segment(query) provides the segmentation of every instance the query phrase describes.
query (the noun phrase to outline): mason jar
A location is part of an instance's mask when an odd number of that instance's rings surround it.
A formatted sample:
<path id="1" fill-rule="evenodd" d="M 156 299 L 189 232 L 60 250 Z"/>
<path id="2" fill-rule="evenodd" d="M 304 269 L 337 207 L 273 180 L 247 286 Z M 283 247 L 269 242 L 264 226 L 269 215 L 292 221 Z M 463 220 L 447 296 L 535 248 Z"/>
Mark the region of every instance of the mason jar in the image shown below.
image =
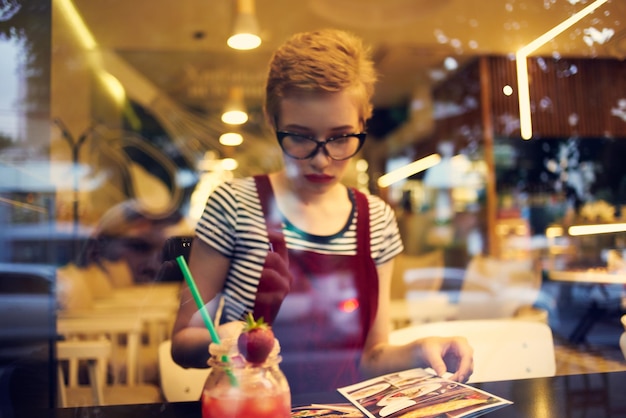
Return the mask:
<path id="1" fill-rule="evenodd" d="M 219 345 L 211 344 L 210 349 L 211 356 L 209 363 L 211 370 L 203 388 L 201 400 L 203 418 L 289 418 L 291 413 L 291 397 L 288 382 L 279 366 L 281 358 L 276 347 L 265 362 L 261 364 L 250 364 L 232 348 L 236 346 L 236 341 L 226 340 Z"/>

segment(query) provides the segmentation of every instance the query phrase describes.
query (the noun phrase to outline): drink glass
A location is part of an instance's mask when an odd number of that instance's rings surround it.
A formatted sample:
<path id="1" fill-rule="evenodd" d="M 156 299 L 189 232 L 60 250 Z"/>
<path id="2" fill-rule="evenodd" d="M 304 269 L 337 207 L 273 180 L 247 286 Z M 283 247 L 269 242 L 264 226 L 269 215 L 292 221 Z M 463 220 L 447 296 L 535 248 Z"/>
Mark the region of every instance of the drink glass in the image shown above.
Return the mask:
<path id="1" fill-rule="evenodd" d="M 275 349 L 265 362 L 261 364 L 250 364 L 237 354 L 233 355 L 233 341 L 224 340 L 220 345 L 210 344 L 211 357 L 209 363 L 211 370 L 203 389 L 201 400 L 203 418 L 289 418 L 291 413 L 291 401 L 290 390 L 286 379 L 279 367 L 281 359 Z"/>

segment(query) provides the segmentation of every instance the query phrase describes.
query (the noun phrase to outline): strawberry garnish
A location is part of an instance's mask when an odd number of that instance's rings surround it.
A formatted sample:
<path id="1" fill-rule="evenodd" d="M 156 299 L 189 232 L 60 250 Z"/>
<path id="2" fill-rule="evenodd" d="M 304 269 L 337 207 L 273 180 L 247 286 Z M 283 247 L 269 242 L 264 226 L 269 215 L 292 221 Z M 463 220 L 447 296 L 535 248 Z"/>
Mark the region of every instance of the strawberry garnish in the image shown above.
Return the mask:
<path id="1" fill-rule="evenodd" d="M 259 364 L 265 361 L 274 347 L 274 335 L 270 325 L 266 323 L 262 317 L 257 320 L 255 320 L 251 312 L 246 317 L 246 323 L 241 334 L 239 336 L 237 342 L 238 348 L 240 352 L 248 362 L 255 364 Z"/>

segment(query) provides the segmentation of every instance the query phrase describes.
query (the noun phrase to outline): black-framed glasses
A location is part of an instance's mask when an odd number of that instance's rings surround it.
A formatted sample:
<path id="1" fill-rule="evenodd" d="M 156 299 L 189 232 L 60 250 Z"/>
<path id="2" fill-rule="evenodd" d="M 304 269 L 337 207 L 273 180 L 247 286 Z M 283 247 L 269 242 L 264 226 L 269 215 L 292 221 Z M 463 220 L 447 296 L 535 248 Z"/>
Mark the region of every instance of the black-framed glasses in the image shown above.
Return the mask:
<path id="1" fill-rule="evenodd" d="M 276 134 L 278 141 L 282 149 L 289 157 L 302 160 L 311 158 L 315 156 L 321 148 L 328 157 L 334 160 L 339 161 L 348 159 L 354 156 L 361 148 L 366 138 L 366 132 L 352 133 L 348 133 L 330 137 L 323 141 L 317 141 L 314 137 L 285 131 L 277 131 Z"/>

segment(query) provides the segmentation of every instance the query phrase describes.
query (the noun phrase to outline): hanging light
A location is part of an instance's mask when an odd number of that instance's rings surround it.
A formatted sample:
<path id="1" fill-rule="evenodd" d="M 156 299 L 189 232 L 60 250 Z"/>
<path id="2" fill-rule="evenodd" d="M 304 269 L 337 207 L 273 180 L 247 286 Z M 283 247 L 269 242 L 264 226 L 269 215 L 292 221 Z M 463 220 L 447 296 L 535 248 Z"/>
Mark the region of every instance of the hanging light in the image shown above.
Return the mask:
<path id="1" fill-rule="evenodd" d="M 243 142 L 243 138 L 241 134 L 233 132 L 229 132 L 222 134 L 219 139 L 220 144 L 221 144 L 225 146 L 237 146 L 241 144 Z"/>
<path id="2" fill-rule="evenodd" d="M 241 50 L 248 50 L 257 48 L 261 43 L 261 39 L 259 35 L 259 25 L 255 15 L 254 0 L 236 0 L 237 7 L 233 34 L 228 38 L 227 43 L 230 48 Z"/>
<path id="3" fill-rule="evenodd" d="M 223 170 L 229 171 L 233 171 L 238 168 L 238 163 L 236 159 L 232 158 L 225 158 L 221 160 L 221 166 Z"/>
<path id="4" fill-rule="evenodd" d="M 247 122 L 248 118 L 243 99 L 243 90 L 241 86 L 234 86 L 229 91 L 229 96 L 228 101 L 225 106 L 224 111 L 220 119 L 225 123 L 233 125 L 239 125 Z"/>

